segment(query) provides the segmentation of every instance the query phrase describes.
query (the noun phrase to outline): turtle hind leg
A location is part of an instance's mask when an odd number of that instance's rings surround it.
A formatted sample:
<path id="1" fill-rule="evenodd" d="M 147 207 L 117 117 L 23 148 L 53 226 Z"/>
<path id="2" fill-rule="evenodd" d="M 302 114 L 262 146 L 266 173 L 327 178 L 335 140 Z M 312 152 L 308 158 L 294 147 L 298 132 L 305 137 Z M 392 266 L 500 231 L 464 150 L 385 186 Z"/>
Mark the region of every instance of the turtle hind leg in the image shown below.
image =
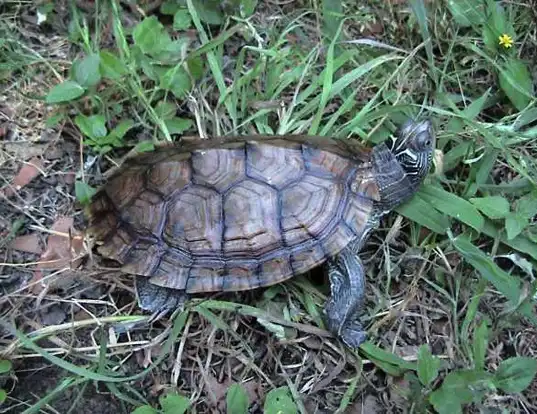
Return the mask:
<path id="1" fill-rule="evenodd" d="M 365 275 L 363 266 L 361 261 L 353 250 L 346 248 L 335 257 L 329 260 L 327 264 L 331 291 L 331 295 L 326 304 L 324 310 L 325 320 L 329 330 L 351 348 L 357 348 L 366 340 L 367 336 L 365 331 L 359 319 L 359 314 L 362 308 L 365 292 Z"/>
<path id="2" fill-rule="evenodd" d="M 185 291 L 158 286 L 150 282 L 148 277 L 140 276 L 136 276 L 135 281 L 135 285 L 139 307 L 152 313 L 151 320 L 154 321 L 159 319 L 166 314 L 177 310 L 181 310 L 184 308 L 184 304 L 188 297 Z"/>

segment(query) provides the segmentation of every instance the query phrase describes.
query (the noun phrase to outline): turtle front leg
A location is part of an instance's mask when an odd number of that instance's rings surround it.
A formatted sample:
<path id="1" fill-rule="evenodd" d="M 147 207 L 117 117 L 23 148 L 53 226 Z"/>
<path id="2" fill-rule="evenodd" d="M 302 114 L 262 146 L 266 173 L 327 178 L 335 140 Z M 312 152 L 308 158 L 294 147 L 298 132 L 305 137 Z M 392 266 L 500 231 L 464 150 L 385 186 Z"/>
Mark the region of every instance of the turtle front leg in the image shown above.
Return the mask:
<path id="1" fill-rule="evenodd" d="M 365 341 L 367 336 L 363 327 L 358 318 L 362 307 L 365 291 L 365 275 L 363 266 L 360 259 L 353 250 L 347 247 L 336 256 L 328 261 L 327 265 L 331 291 L 331 295 L 326 304 L 324 310 L 326 323 L 329 330 L 351 348 L 357 348 Z"/>
<path id="2" fill-rule="evenodd" d="M 140 276 L 136 276 L 135 281 L 135 285 L 139 306 L 143 309 L 152 312 L 151 320 L 155 321 L 159 319 L 167 313 L 172 312 L 178 309 L 183 310 L 185 301 L 188 299 L 188 295 L 184 291 L 158 286 L 149 282 L 149 277 Z"/>

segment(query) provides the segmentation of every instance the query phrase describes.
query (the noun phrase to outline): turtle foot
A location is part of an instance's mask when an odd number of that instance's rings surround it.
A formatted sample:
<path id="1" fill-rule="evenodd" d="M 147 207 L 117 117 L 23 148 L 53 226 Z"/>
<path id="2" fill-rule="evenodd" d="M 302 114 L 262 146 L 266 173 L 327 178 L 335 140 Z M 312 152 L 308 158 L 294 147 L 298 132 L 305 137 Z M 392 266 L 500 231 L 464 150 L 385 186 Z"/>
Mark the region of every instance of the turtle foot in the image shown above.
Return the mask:
<path id="1" fill-rule="evenodd" d="M 327 327 L 333 334 L 344 342 L 349 348 L 358 348 L 366 339 L 367 335 L 359 319 L 364 298 L 364 291 L 365 277 L 362 263 L 353 250 L 346 248 L 333 260 L 328 261 L 328 271 L 330 282 L 331 294 L 325 305 L 324 312 Z"/>
<path id="2" fill-rule="evenodd" d="M 139 307 L 147 311 L 152 312 L 151 320 L 157 320 L 166 314 L 177 310 L 181 310 L 184 308 L 184 304 L 188 296 L 184 291 L 158 286 L 149 282 L 149 278 L 142 276 L 137 276 L 135 280 L 135 284 Z"/>
<path id="3" fill-rule="evenodd" d="M 362 325 L 359 321 L 353 321 L 346 325 L 340 333 L 340 338 L 348 347 L 353 349 L 358 348 L 365 342 L 367 338 L 367 334 Z"/>

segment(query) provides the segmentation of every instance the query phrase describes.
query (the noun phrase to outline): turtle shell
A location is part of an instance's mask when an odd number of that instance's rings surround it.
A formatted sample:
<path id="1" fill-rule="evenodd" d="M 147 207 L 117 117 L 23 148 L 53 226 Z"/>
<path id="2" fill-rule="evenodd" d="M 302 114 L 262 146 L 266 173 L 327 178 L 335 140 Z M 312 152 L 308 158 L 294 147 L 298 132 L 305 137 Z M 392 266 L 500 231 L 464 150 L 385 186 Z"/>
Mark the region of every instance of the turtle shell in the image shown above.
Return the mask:
<path id="1" fill-rule="evenodd" d="M 150 152 L 138 154 L 129 158 L 110 175 L 105 185 L 96 193 L 88 210 L 90 231 L 97 240 L 99 253 L 121 263 L 124 272 L 148 277 L 156 285 L 192 292 L 239 291 L 275 284 L 314 268 L 336 254 L 356 238 L 361 239 L 370 226 L 369 220 L 379 193 L 372 166 L 371 151 L 348 141 L 293 135 L 202 139 L 184 144 L 163 145 Z"/>

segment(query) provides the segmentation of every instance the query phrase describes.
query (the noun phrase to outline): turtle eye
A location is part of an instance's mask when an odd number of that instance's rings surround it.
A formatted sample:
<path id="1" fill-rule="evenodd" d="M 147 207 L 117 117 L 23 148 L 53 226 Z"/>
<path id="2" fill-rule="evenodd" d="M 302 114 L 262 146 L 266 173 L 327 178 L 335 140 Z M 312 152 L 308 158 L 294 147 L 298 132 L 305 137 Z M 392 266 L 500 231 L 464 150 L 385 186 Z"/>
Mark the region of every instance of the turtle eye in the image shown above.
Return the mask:
<path id="1" fill-rule="evenodd" d="M 418 145 L 420 149 L 427 150 L 431 148 L 432 142 L 431 136 L 428 134 L 422 134 L 418 139 Z"/>

